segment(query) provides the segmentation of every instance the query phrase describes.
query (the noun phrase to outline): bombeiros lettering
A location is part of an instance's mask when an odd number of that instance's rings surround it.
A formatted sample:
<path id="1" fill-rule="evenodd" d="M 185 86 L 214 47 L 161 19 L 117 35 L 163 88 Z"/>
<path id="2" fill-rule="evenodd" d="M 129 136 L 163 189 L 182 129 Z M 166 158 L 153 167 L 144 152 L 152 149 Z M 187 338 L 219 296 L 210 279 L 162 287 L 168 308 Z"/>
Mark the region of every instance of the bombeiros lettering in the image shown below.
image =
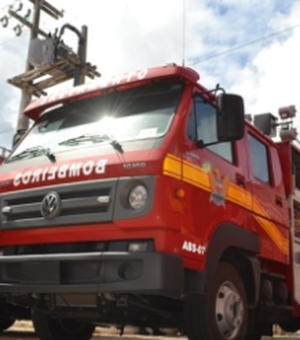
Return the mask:
<path id="1" fill-rule="evenodd" d="M 107 159 L 102 159 L 97 161 L 89 160 L 85 162 L 80 162 L 69 164 L 64 164 L 60 166 L 55 166 L 49 167 L 42 169 L 37 169 L 33 171 L 29 170 L 23 173 L 17 173 L 13 181 L 13 185 L 16 187 L 20 185 L 27 185 L 33 183 L 45 182 L 49 181 L 53 181 L 57 179 L 74 178 L 78 177 L 83 176 L 87 177 L 93 174 L 99 175 L 100 174 L 104 174 L 106 170 Z"/>

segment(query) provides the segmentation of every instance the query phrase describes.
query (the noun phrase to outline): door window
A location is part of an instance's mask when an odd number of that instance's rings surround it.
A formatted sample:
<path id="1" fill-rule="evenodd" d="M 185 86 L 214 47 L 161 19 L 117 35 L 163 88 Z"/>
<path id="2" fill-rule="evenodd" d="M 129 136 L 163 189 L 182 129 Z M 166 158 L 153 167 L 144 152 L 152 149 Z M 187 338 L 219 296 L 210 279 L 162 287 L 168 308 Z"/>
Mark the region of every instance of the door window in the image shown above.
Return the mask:
<path id="1" fill-rule="evenodd" d="M 194 100 L 193 110 L 190 115 L 187 130 L 188 137 L 193 141 L 202 140 L 204 144 L 212 143 L 218 141 L 217 134 L 217 111 L 215 107 L 211 105 L 201 97 L 197 96 Z M 234 163 L 233 151 L 231 142 L 224 142 L 213 145 L 207 146 L 206 148 L 230 162 Z"/>
<path id="2" fill-rule="evenodd" d="M 250 154 L 251 160 L 251 164 L 253 176 L 263 182 L 270 185 L 271 184 L 270 175 L 270 169 L 269 162 L 266 145 L 261 142 L 257 139 L 251 135 L 249 135 Z"/>

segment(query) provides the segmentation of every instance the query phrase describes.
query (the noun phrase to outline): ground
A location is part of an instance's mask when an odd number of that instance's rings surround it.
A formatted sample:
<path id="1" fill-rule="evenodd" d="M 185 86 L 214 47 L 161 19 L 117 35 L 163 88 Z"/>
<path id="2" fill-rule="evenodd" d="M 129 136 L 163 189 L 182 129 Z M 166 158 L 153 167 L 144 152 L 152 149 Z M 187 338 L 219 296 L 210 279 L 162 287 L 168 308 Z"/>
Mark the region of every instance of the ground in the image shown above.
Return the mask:
<path id="1" fill-rule="evenodd" d="M 0 340 L 38 340 L 34 333 L 31 322 L 17 321 L 9 330 L 1 334 L 0 335 Z M 156 336 L 144 336 L 133 334 L 137 332 L 137 328 L 131 327 L 129 326 L 125 328 L 124 335 L 122 335 L 122 340 L 176 340 L 180 339 L 185 340 L 187 339 L 184 337 Z M 101 340 L 120 340 L 119 331 L 115 328 L 100 328 L 100 327 L 96 329 L 92 340 L 98 340 L 101 336 Z M 296 335 L 288 334 L 283 335 L 278 334 L 273 338 L 280 340 L 300 340 L 300 334 Z M 263 340 L 271 340 L 271 337 L 264 337 Z M 280 330 L 276 329 L 277 334 L 282 332 Z"/>

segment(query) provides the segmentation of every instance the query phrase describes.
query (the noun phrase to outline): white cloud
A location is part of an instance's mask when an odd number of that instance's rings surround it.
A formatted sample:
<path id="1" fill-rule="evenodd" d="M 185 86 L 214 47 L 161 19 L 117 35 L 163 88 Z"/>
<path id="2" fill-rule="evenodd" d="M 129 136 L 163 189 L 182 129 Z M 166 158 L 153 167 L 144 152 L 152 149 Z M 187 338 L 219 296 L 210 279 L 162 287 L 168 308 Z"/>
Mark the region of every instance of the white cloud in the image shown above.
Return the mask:
<path id="1" fill-rule="evenodd" d="M 236 79 L 232 88 L 237 91 L 243 94 L 246 100 L 247 106 L 249 112 L 258 113 L 269 112 L 276 114 L 279 107 L 295 104 L 300 111 L 300 87 L 299 83 L 300 75 L 300 70 L 297 66 L 300 59 L 300 27 L 288 33 L 290 34 L 283 42 L 279 37 L 270 44 L 259 51 L 254 58 L 252 62 L 250 62 L 242 69 L 236 71 Z M 284 16 L 280 15 L 273 20 L 272 24 L 278 30 L 284 29 L 288 26 L 292 26 L 297 22 L 295 19 L 296 13 L 300 13 L 300 3 L 295 3 L 290 14 Z"/>

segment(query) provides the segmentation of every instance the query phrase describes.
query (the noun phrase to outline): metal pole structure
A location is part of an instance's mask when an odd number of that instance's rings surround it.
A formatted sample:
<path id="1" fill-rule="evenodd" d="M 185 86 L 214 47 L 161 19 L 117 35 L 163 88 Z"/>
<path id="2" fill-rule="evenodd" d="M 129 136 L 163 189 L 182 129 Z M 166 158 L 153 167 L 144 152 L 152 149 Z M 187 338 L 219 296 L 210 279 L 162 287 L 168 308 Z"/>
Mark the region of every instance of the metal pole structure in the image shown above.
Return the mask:
<path id="1" fill-rule="evenodd" d="M 81 37 L 79 41 L 78 54 L 80 61 L 84 64 L 86 63 L 87 51 L 88 30 L 88 27 L 84 25 L 81 29 Z M 85 83 L 85 75 L 82 67 L 77 67 L 76 72 L 75 70 L 74 86 L 77 86 Z"/>
<path id="2" fill-rule="evenodd" d="M 24 90 L 22 90 L 22 95 L 20 104 L 18 120 L 17 127 L 17 138 L 22 136 L 23 133 L 28 129 L 29 123 L 29 119 L 23 114 L 24 110 L 31 100 L 31 94 L 29 94 Z M 30 41 L 37 37 L 38 35 L 39 26 L 40 14 L 40 4 L 41 0 L 35 0 L 34 7 L 34 16 L 32 25 L 31 30 Z M 29 64 L 29 49 L 28 47 L 28 52 L 26 64 L 26 72 L 34 68 Z"/>

